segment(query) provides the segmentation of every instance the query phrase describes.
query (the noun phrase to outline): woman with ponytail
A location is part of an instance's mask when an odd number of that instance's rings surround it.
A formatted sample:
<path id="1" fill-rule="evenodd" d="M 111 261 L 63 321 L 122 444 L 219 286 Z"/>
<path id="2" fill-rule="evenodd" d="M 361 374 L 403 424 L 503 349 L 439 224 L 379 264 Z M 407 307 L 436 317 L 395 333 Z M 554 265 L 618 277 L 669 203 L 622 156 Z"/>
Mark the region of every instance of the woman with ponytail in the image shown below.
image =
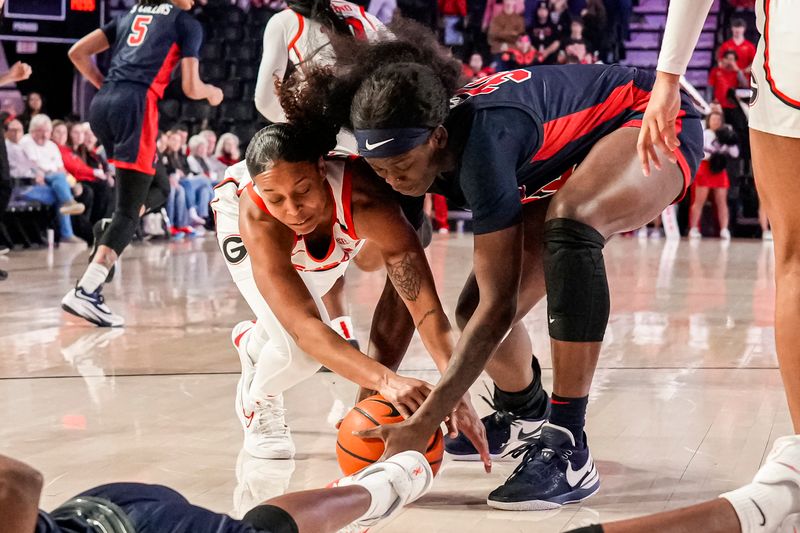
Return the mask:
<path id="1" fill-rule="evenodd" d="M 220 247 L 235 283 L 258 319 L 237 324 L 231 337 L 243 366 L 237 394 L 237 410 L 245 435 L 244 447 L 252 456 L 269 459 L 293 457 L 295 449 L 284 416 L 283 392 L 314 374 L 322 365 L 366 389 L 379 392 L 407 416 L 417 409 L 432 388 L 428 383 L 398 375 L 391 369 L 364 354 L 334 331 L 322 299 L 336 283 L 367 240 L 378 250 L 393 285 L 386 288 L 376 309 L 371 346 L 399 363 L 416 328 L 440 371 L 445 371 L 452 349 L 451 328 L 435 290 L 434 281 L 414 226 L 420 223 L 421 201 L 404 199 L 374 175 L 364 162 L 352 156 L 327 156 L 335 144 L 339 126 L 302 113 L 296 98 L 300 93 L 287 91 L 283 103 L 292 122 L 271 125 L 258 132 L 247 149 L 246 160 L 229 168 L 224 179 L 215 189 L 214 209 Z M 476 427 L 481 423 L 468 401 L 460 404 L 450 429 L 456 434 L 455 422 Z M 397 292 L 414 321 L 406 321 L 386 309 L 385 300 Z"/>

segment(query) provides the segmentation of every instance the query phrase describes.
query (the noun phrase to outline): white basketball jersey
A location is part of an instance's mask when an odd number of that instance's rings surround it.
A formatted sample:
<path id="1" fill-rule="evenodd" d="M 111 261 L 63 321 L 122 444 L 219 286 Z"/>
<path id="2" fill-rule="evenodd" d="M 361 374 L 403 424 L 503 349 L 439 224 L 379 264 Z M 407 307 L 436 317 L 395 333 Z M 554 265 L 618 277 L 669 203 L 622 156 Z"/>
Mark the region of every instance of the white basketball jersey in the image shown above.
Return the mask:
<path id="1" fill-rule="evenodd" d="M 326 160 L 327 174 L 326 178 L 328 189 L 335 206 L 331 222 L 332 234 L 328 249 L 322 257 L 316 257 L 309 251 L 302 235 L 295 235 L 295 243 L 291 257 L 292 264 L 310 288 L 314 288 L 319 295 L 324 295 L 338 278 L 343 274 L 349 262 L 360 250 L 364 241 L 357 236 L 352 219 L 351 204 L 352 179 L 347 159 L 338 158 Z M 246 193 L 263 212 L 270 214 L 266 204 L 255 189 L 251 178 L 243 161 L 227 169 L 224 180 L 215 189 L 215 199 L 210 203 L 215 212 L 218 232 L 238 234 L 239 197 Z"/>

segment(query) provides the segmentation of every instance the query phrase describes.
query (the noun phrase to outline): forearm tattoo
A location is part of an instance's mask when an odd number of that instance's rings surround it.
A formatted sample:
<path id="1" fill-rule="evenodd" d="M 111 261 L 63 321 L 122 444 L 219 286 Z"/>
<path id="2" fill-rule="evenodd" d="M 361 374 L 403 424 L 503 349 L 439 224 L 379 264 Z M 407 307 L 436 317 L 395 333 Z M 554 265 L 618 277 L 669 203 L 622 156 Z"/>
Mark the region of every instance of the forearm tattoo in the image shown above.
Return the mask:
<path id="1" fill-rule="evenodd" d="M 437 312 L 433 309 L 429 309 L 418 322 L 416 325 L 416 329 L 419 329 L 428 317 L 435 314 Z"/>
<path id="2" fill-rule="evenodd" d="M 414 265 L 411 258 L 411 254 L 406 253 L 401 260 L 392 264 L 387 264 L 387 272 L 400 296 L 409 301 L 416 301 L 419 295 L 421 287 L 421 275 Z"/>

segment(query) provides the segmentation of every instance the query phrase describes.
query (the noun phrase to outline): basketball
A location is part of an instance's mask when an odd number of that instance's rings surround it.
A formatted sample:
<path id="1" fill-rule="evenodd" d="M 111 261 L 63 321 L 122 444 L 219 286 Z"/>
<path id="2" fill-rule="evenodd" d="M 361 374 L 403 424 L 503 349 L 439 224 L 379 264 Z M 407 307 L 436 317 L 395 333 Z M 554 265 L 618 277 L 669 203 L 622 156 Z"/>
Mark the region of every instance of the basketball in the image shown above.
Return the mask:
<path id="1" fill-rule="evenodd" d="M 403 418 L 394 405 L 379 395 L 374 395 L 358 403 L 343 419 L 338 432 L 336 451 L 340 468 L 345 475 L 350 475 L 379 460 L 384 451 L 384 443 L 379 440 L 369 440 L 353 435 L 354 431 L 366 430 L 377 426 L 401 422 Z M 442 429 L 437 429 L 435 434 L 431 438 L 426 449 L 425 454 L 434 474 L 437 474 L 441 466 L 444 450 Z"/>

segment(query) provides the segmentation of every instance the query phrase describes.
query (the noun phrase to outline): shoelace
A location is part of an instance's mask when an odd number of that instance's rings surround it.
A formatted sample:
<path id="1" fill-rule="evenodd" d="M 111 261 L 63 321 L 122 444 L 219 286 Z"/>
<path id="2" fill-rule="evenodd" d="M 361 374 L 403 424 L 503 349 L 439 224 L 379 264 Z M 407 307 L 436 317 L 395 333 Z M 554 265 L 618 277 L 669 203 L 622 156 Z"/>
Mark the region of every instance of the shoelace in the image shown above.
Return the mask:
<path id="1" fill-rule="evenodd" d="M 260 405 L 256 405 L 255 408 L 258 413 L 258 432 L 265 436 L 274 435 L 285 434 L 287 428 L 284 417 L 286 410 L 273 404 L 272 402 L 265 401 Z"/>
<path id="2" fill-rule="evenodd" d="M 524 444 L 505 454 L 506 456 L 510 455 L 513 458 L 523 457 L 521 461 L 514 470 L 508 480 L 513 479 L 527 470 L 529 464 L 537 460 L 545 466 L 542 468 L 531 470 L 527 473 L 537 481 L 551 478 L 553 469 L 557 468 L 557 461 L 553 460 L 557 458 L 563 461 L 567 461 L 572 454 L 572 450 L 564 450 L 554 447 L 545 445 L 540 438 L 525 444 Z"/>
<path id="3" fill-rule="evenodd" d="M 495 412 L 493 416 L 498 425 L 506 425 L 511 426 L 518 425 L 519 423 L 516 416 L 509 410 L 503 408 L 493 401 L 495 400 L 489 398 L 493 396 L 488 386 L 484 383 L 487 393 L 489 397 L 480 394 L 480 398 L 489 405 L 491 409 Z"/>

